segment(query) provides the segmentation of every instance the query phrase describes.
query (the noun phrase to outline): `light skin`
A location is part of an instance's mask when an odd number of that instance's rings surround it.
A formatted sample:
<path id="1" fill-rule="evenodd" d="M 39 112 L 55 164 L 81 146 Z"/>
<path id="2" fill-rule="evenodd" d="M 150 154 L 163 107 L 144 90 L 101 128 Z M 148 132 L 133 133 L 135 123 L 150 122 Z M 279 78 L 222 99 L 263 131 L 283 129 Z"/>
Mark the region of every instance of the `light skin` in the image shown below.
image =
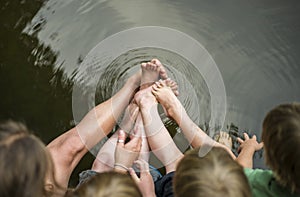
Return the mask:
<path id="1" fill-rule="evenodd" d="M 165 80 L 166 81 L 161 80 L 157 82 L 152 86 L 152 92 L 155 96 L 158 102 L 166 109 L 167 115 L 174 119 L 181 129 L 183 133 L 186 138 L 194 148 L 203 146 L 204 145 L 208 145 L 211 147 L 221 147 L 225 149 L 231 156 L 234 160 L 236 157 L 228 147 L 215 141 L 209 137 L 206 133 L 195 124 L 191 119 L 180 102 L 174 94 L 169 82 Z"/>
<path id="2" fill-rule="evenodd" d="M 141 191 L 143 196 L 144 197 L 154 197 L 156 196 L 155 193 L 154 185 L 152 177 L 149 171 L 149 167 L 148 162 L 145 161 L 141 159 L 134 162 L 138 167 L 140 171 L 140 178 L 136 175 L 135 171 L 131 168 L 129 170 L 131 176 Z"/>
<path id="3" fill-rule="evenodd" d="M 91 148 L 110 132 L 113 128 L 118 118 L 127 106 L 135 92 L 136 88 L 139 87 L 141 78 L 141 72 L 139 72 L 129 78 L 123 87 L 110 99 L 100 104 L 91 110 L 76 127 L 66 132 L 55 139 L 47 145 L 47 148 L 51 154 L 54 165 L 54 177 L 58 185 L 64 189 L 61 190 L 66 191 L 70 175 L 81 159 L 88 151 Z M 46 177 L 46 185 L 53 185 L 54 193 L 58 189 L 54 186 L 55 181 L 50 177 Z"/>
<path id="4" fill-rule="evenodd" d="M 166 169 L 166 173 L 170 172 L 175 171 L 177 164 L 183 156 L 180 150 L 178 149 L 169 133 L 162 122 L 157 109 L 158 104 L 155 97 L 151 92 L 153 87 L 148 88 L 140 91 L 135 95 L 135 100 L 139 107 L 140 111 L 142 115 L 143 122 L 149 144 L 151 149 L 156 156 L 164 165 Z M 162 146 L 162 142 L 164 142 Z"/>
<path id="5" fill-rule="evenodd" d="M 216 137 L 218 138 L 214 140 L 217 141 L 219 143 L 224 145 L 230 149 L 232 149 L 232 139 L 229 134 L 223 131 L 220 131 L 219 135 Z"/>
<path id="6" fill-rule="evenodd" d="M 92 170 L 99 172 L 109 171 L 112 170 L 114 162 L 113 151 L 116 144 L 117 138 L 117 134 L 114 134 L 103 146 L 99 151 L 95 160 L 92 167 Z M 168 77 L 165 69 L 159 60 L 154 59 L 149 62 L 141 64 L 141 72 L 142 72 L 140 85 L 140 89 L 147 88 L 160 78 L 164 79 Z M 142 138 L 142 146 L 140 156 L 139 158 L 148 161 L 149 157 L 149 151 L 148 142 L 145 133 L 141 115 L 139 112 L 134 118 L 136 121 L 133 130 L 132 129 L 133 121 L 133 117 L 124 119 L 119 127 L 128 132 L 132 130 L 132 134 L 138 136 Z M 126 121 L 130 121 L 132 123 L 127 123 Z"/>
<path id="7" fill-rule="evenodd" d="M 240 147 L 239 148 L 240 152 L 236 160 L 239 164 L 245 168 L 253 168 L 253 156 L 255 152 L 263 148 L 263 142 L 258 143 L 257 140 L 256 135 L 253 135 L 250 139 L 247 133 L 244 133 L 244 138 L 245 140 L 240 139 L 242 138 L 237 138 L 238 142 L 240 143 Z"/>
<path id="8" fill-rule="evenodd" d="M 127 171 L 133 164 L 133 163 L 138 157 L 139 156 L 142 144 L 142 141 L 140 137 L 132 136 L 130 141 L 129 142 L 125 144 L 125 141 L 127 136 L 126 134 L 123 130 L 119 130 L 118 137 L 117 145 L 115 149 L 114 159 L 115 161 L 114 170 L 121 173 L 127 173 Z"/>
<path id="9" fill-rule="evenodd" d="M 98 153 L 96 158 L 93 163 L 92 170 L 100 173 L 103 172 L 112 170 L 114 167 L 115 160 L 114 159 L 114 150 L 116 146 L 118 138 L 119 129 L 118 131 L 113 134 L 106 142 L 103 146 Z M 132 129 L 138 115 L 139 111 L 139 110 L 136 104 L 132 103 L 126 108 L 121 124 L 120 122 L 120 128 L 126 132 L 130 132 Z"/>

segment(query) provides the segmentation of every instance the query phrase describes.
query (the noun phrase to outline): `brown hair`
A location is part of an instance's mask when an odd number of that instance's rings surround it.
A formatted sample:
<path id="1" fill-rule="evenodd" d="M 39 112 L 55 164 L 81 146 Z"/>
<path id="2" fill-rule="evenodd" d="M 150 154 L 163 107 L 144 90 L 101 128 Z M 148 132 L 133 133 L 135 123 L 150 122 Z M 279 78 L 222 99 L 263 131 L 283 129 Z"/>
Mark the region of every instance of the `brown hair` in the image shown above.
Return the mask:
<path id="1" fill-rule="evenodd" d="M 29 133 L 28 129 L 23 124 L 9 121 L 0 125 L 0 178 L 1 176 L 0 193 L 0 197 L 18 197 L 45 196 L 46 192 L 44 188 L 46 174 L 49 168 L 51 158 L 44 145 L 37 137 Z"/>
<path id="2" fill-rule="evenodd" d="M 264 120 L 263 124 L 262 141 L 264 142 L 266 163 L 273 171 L 278 182 L 285 187 L 287 187 L 294 192 L 296 189 L 300 189 L 300 132 L 300 103 L 294 103 L 292 104 L 286 104 L 280 105 L 275 108 L 268 113 Z"/>
<path id="3" fill-rule="evenodd" d="M 241 166 L 234 161 L 231 157 L 223 148 L 214 147 L 203 157 L 199 157 L 199 148 L 187 152 L 183 158 L 179 163 L 177 167 L 173 183 L 175 196 L 179 197 L 188 196 L 206 196 L 215 197 L 219 196 L 228 197 L 251 197 L 251 191 L 246 177 Z"/>
<path id="4" fill-rule="evenodd" d="M 112 196 L 125 197 L 142 197 L 142 195 L 140 191 L 137 186 L 129 175 L 119 173 L 112 171 L 108 172 L 106 172 L 98 174 L 86 182 L 81 185 L 73 194 L 73 196 L 78 197 L 87 197 L 91 196 L 104 197 Z"/>

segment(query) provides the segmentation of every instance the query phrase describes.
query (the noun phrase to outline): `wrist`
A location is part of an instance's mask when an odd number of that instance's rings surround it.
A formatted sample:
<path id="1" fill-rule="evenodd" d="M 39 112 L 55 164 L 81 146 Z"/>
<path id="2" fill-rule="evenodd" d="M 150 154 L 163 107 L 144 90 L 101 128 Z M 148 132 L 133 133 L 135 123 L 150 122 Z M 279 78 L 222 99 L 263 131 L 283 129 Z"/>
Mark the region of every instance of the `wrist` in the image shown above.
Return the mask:
<path id="1" fill-rule="evenodd" d="M 123 173 L 127 173 L 129 170 L 126 166 L 121 164 L 115 163 L 114 165 L 114 169 L 116 172 Z"/>
<path id="2" fill-rule="evenodd" d="M 153 191 L 152 193 L 147 194 L 143 194 L 142 193 L 143 197 L 156 197 L 156 195 Z"/>

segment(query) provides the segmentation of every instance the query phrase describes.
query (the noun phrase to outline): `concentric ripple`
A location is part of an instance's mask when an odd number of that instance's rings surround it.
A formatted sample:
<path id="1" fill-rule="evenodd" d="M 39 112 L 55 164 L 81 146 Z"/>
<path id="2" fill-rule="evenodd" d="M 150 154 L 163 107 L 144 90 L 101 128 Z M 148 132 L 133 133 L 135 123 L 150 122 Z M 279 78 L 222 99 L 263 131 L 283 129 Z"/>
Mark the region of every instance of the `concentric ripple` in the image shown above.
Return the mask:
<path id="1" fill-rule="evenodd" d="M 201 44 L 186 34 L 173 29 L 162 27 L 140 27 L 122 31 L 107 38 L 98 44 L 87 56 L 82 63 L 78 71 L 76 78 L 77 82 L 73 90 L 73 112 L 74 118 L 77 122 L 81 120 L 83 115 L 90 110 L 97 104 L 102 102 L 114 95 L 123 85 L 129 76 L 130 76 L 139 69 L 142 62 L 146 62 L 154 58 L 159 59 L 166 68 L 169 76 L 178 83 L 180 92 L 179 99 L 194 122 L 204 129 L 211 135 L 223 126 L 226 112 L 226 96 L 224 84 L 220 73 L 215 63 L 209 54 Z M 162 120 L 170 131 L 174 140 L 182 151 L 186 149 L 189 145 L 182 136 L 178 127 L 161 113 Z M 91 150 L 92 154 L 96 155 L 97 151 Z M 83 131 L 78 131 L 80 136 Z"/>

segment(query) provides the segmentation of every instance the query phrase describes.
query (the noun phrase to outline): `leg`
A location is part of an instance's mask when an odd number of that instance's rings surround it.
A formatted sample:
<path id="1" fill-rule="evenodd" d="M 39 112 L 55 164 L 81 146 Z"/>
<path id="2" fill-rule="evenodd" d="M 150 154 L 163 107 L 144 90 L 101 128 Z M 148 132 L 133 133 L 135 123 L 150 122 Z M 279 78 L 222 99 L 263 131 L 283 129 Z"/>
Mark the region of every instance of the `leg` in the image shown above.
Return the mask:
<path id="1" fill-rule="evenodd" d="M 92 166 L 92 170 L 99 172 L 108 171 L 112 169 L 114 164 L 114 151 L 118 136 L 114 134 L 104 145 L 99 152 Z M 160 74 L 165 77 L 167 76 L 164 67 L 160 64 L 159 66 L 150 62 L 141 64 L 142 75 L 140 84 L 141 88 L 144 87 L 149 86 L 148 84 L 153 82 L 157 80 Z M 141 156 L 144 160 L 148 161 L 149 157 L 149 149 L 147 140 L 144 134 L 144 130 L 141 117 L 139 114 L 133 132 L 134 134 L 142 137 L 142 145 Z M 131 131 L 133 125 L 136 118 L 136 113 L 131 115 L 130 110 L 131 112 L 133 108 L 137 109 L 137 107 L 133 104 L 126 109 L 128 109 L 120 126 L 124 131 Z"/>
<path id="2" fill-rule="evenodd" d="M 127 106 L 140 82 L 141 73 L 138 72 L 127 80 L 123 88 L 110 99 L 102 103 L 89 112 L 77 126 L 53 140 L 47 147 L 53 159 L 54 167 L 54 176 L 57 183 L 63 188 L 67 188 L 69 178 L 73 170 L 84 155 L 87 153 L 88 149 L 92 147 L 111 131 L 115 124 L 117 119 Z M 47 180 L 48 183 L 54 184 L 54 180 Z"/>
<path id="3" fill-rule="evenodd" d="M 167 130 L 164 126 L 161 120 L 157 110 L 157 102 L 155 98 L 151 92 L 152 88 L 150 87 L 141 91 L 140 91 L 135 95 L 135 99 L 138 104 L 140 108 L 140 112 L 141 112 L 144 125 L 149 144 L 151 149 L 161 162 L 165 165 L 167 173 L 172 172 L 170 171 L 175 171 L 177 163 L 183 156 L 183 155 L 177 147 L 169 134 Z M 162 144 L 163 141 L 163 146 Z"/>
<path id="4" fill-rule="evenodd" d="M 100 173 L 101 172 L 109 171 L 113 169 L 115 161 L 114 160 L 114 156 L 115 148 L 117 143 L 118 135 L 118 131 L 115 133 L 110 137 L 99 151 L 93 164 L 92 169 L 93 170 Z M 127 132 L 131 131 L 133 126 L 135 122 L 139 111 L 137 105 L 132 103 L 127 107 L 127 108 L 125 112 L 124 117 L 120 125 L 120 128 Z"/>
<path id="5" fill-rule="evenodd" d="M 148 162 L 149 160 L 149 147 L 147 137 L 145 132 L 145 128 L 144 127 L 142 117 L 140 112 L 137 118 L 135 126 L 132 134 L 142 138 L 142 145 L 140 154 L 139 159 L 141 159 Z"/>
<path id="6" fill-rule="evenodd" d="M 230 149 L 223 145 L 214 141 L 192 121 L 178 99 L 177 98 L 170 87 L 171 83 L 168 80 L 156 82 L 152 87 L 153 88 L 152 92 L 160 103 L 166 110 L 168 115 L 174 119 L 182 130 L 184 135 L 193 147 L 200 147 L 204 145 L 208 145 L 212 147 L 215 146 L 224 148 L 234 159 L 235 157 L 233 153 L 232 153 Z"/>
<path id="7" fill-rule="evenodd" d="M 153 83 L 159 79 L 159 75 L 162 78 L 167 78 L 167 74 L 165 69 L 158 59 L 154 59 L 150 62 L 144 63 L 141 65 L 142 73 L 140 88 L 140 90 L 147 88 L 153 84 Z M 141 114 L 139 114 L 135 126 L 133 130 L 133 134 L 138 136 L 142 138 L 142 146 L 140 155 L 139 159 L 143 159 L 144 161 L 148 161 L 149 159 L 149 148 L 147 138 L 144 127 Z"/>

